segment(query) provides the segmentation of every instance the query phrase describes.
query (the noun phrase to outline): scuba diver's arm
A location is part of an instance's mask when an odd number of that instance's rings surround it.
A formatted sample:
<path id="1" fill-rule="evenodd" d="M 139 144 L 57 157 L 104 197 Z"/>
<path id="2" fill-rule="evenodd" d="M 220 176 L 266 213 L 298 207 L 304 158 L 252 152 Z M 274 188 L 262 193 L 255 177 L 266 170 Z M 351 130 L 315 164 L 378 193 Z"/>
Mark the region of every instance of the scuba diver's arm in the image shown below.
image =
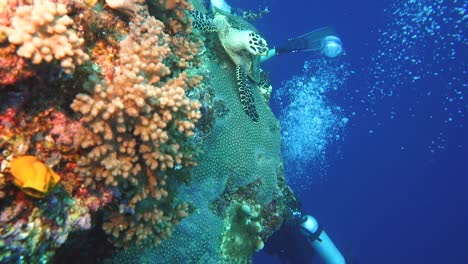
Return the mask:
<path id="1" fill-rule="evenodd" d="M 260 62 L 263 62 L 270 59 L 271 58 L 277 55 L 279 55 L 279 53 L 277 53 L 276 48 L 275 48 L 268 50 L 267 55 L 263 56 L 260 57 Z"/>
<path id="2" fill-rule="evenodd" d="M 280 55 L 286 53 L 292 53 L 302 51 L 319 51 L 324 55 L 331 58 L 335 57 L 342 53 L 342 43 L 340 39 L 336 36 L 334 30 L 329 27 L 324 27 L 305 34 L 301 36 L 294 38 L 290 39 L 285 43 L 279 46 L 269 50 L 266 56 L 261 56 L 261 62 L 265 61 L 277 55 Z"/>

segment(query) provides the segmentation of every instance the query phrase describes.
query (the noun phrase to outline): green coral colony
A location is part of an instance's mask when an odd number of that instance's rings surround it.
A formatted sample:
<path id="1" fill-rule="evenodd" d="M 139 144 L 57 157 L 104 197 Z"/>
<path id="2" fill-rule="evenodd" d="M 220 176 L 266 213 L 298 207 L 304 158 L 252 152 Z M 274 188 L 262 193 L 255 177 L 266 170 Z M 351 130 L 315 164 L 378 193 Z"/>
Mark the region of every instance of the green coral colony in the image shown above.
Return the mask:
<path id="1" fill-rule="evenodd" d="M 32 263 L 65 262 L 76 259 L 122 263 L 250 263 L 253 254 L 263 248 L 264 242 L 280 226 L 287 211 L 296 199 L 285 183 L 282 168 L 280 127 L 268 105 L 269 95 L 267 76 L 259 67 L 260 56 L 266 55 L 269 47 L 253 26 L 240 17 L 218 10 L 206 10 L 201 0 L 26 0 L 24 1 L 0 1 L 0 263 Z M 34 160 L 30 168 L 22 169 L 18 164 Z M 48 173 L 38 173 L 33 166 L 38 166 Z M 36 186 L 31 196 L 31 181 Z"/>

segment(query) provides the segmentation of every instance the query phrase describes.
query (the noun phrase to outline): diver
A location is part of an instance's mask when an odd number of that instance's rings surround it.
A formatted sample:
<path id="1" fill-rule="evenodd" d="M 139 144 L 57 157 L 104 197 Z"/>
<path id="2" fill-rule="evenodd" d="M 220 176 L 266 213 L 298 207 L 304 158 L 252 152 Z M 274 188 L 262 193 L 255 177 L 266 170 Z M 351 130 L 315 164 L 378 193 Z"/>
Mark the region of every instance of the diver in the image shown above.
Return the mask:
<path id="1" fill-rule="evenodd" d="M 345 259 L 324 230 L 322 225 L 312 216 L 303 214 L 298 210 L 294 210 L 284 222 L 281 228 L 268 239 L 264 250 L 271 255 L 277 255 L 283 263 L 302 264 L 311 263 L 314 254 L 318 254 L 325 264 L 342 264 L 351 263 L 351 261 Z M 290 39 L 285 43 L 269 50 L 266 56 L 260 57 L 260 62 L 265 61 L 275 56 L 287 53 L 292 53 L 304 51 L 317 51 L 326 57 L 333 58 L 343 53 L 342 42 L 331 27 L 325 27 L 310 32 L 295 38 Z"/>
<path id="2" fill-rule="evenodd" d="M 276 255 L 283 263 L 302 264 L 311 263 L 314 254 L 318 254 L 325 264 L 344 264 L 348 263 L 324 230 L 322 225 L 312 216 L 303 214 L 299 211 L 292 211 L 290 215 L 284 222 L 281 228 L 271 236 L 270 236 L 265 245 L 264 251 L 270 255 Z"/>
<path id="3" fill-rule="evenodd" d="M 281 55 L 287 53 L 293 53 L 301 51 L 318 51 L 322 54 L 329 58 L 333 58 L 341 54 L 343 50 L 341 41 L 334 31 L 331 27 L 323 27 L 300 36 L 295 38 L 290 39 L 284 44 L 269 50 L 266 56 L 261 57 L 261 62 L 265 61 L 277 55 Z"/>

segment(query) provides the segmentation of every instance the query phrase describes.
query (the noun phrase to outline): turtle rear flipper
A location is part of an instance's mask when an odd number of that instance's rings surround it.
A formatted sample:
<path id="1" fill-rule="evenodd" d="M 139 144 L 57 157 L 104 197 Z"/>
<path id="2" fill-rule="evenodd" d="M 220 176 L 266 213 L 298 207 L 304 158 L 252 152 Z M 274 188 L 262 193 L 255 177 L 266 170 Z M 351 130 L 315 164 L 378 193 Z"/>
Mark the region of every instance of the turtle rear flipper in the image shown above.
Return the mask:
<path id="1" fill-rule="evenodd" d="M 236 65 L 236 75 L 240 98 L 243 109 L 252 121 L 258 122 L 259 118 L 254 99 L 248 79 L 247 75 L 245 71 L 241 65 Z"/>

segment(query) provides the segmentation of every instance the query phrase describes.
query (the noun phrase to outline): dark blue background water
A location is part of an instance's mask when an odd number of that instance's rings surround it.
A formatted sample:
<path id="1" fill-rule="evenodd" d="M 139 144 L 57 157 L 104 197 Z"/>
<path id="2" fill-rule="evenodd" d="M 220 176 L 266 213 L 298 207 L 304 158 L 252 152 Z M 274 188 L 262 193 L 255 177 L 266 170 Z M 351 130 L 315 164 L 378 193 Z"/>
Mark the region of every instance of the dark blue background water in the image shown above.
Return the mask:
<path id="1" fill-rule="evenodd" d="M 467 89 L 465 72 L 450 72 L 446 75 L 426 76 L 415 82 L 388 79 L 380 88 L 387 92 L 397 89 L 393 96 L 369 97 L 370 90 L 375 88 L 376 77 L 371 69 L 374 65 L 371 60 L 380 50 L 393 47 L 382 47 L 380 28 L 385 30 L 392 18 L 383 10 L 398 1 L 293 1 L 277 1 L 256 1 L 250 8 L 268 5 L 272 13 L 257 22 L 260 32 L 272 46 L 292 37 L 326 25 L 333 25 L 342 39 L 346 50 L 345 60 L 350 64 L 350 70 L 357 72 L 346 81 L 342 91 L 353 91 L 352 97 L 346 92 L 330 95 L 332 101 L 343 108 L 350 120 L 345 130 L 345 140 L 339 143 L 340 153 L 329 157 L 326 178 L 312 183 L 311 191 L 299 192 L 305 211 L 317 217 L 342 252 L 351 254 L 361 263 L 468 263 L 468 130 L 465 116 L 467 108 L 465 98 Z M 294 75 L 300 75 L 304 63 L 312 54 L 301 53 L 281 56 L 262 65 L 270 74 L 273 86 L 277 87 Z M 456 62 L 466 66 L 466 41 L 457 47 L 457 60 L 439 60 L 433 67 L 449 68 Z M 453 87 L 448 85 L 450 74 L 455 74 L 462 91 L 455 106 L 447 106 L 447 95 Z M 261 252 L 254 259 L 254 263 L 278 263 Z M 430 53 L 431 45 L 423 47 L 413 46 L 408 52 Z M 437 72 L 428 62 L 421 65 L 405 65 L 401 67 L 424 67 L 425 72 Z M 244 1 L 232 0 L 231 5 L 248 7 Z M 279 107 L 272 101 L 272 107 L 276 113 Z M 310 167 L 310 174 L 315 173 L 317 168 Z M 448 121 L 448 116 L 458 116 L 454 120 Z"/>

